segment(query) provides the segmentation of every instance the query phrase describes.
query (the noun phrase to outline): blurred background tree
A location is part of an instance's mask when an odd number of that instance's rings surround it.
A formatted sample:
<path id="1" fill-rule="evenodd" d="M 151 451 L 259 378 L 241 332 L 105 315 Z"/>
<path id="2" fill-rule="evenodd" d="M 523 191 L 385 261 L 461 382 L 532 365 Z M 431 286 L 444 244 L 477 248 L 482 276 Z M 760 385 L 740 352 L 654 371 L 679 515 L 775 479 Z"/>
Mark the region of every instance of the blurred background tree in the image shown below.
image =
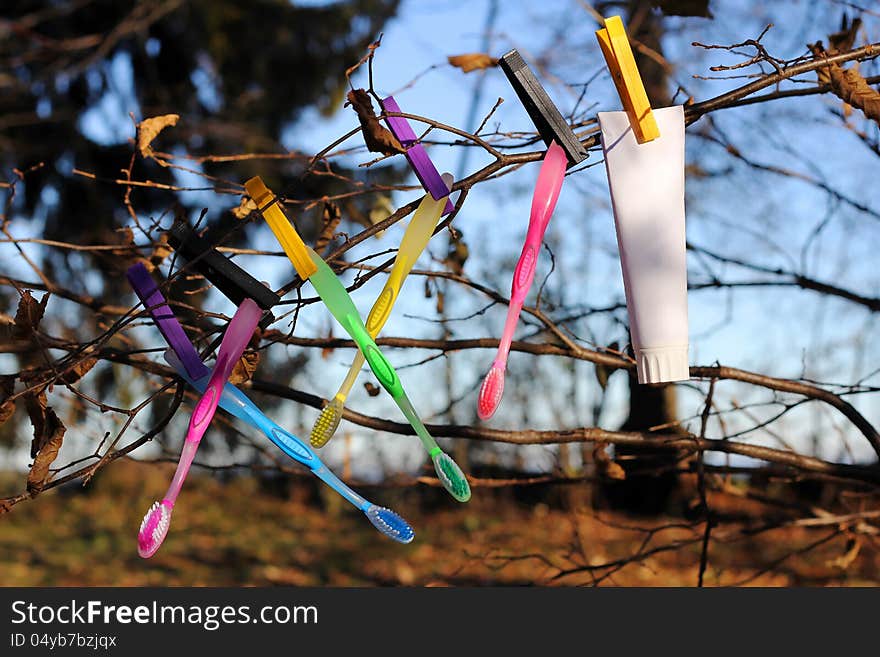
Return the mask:
<path id="1" fill-rule="evenodd" d="M 148 0 L 133 3 L 102 0 L 55 2 L 13 0 L 4 4 L 0 23 L 2 74 L 0 78 L 0 163 L 6 172 L 17 166 L 42 165 L 30 172 L 15 214 L 27 221 L 41 222 L 43 239 L 84 244 L 119 244 L 115 252 L 42 249 L 37 262 L 48 280 L 67 280 L 71 290 L 94 298 L 117 299 L 130 293 L 123 272 L 136 252 L 135 238 L 155 238 L 152 232 L 163 219 L 179 213 L 196 221 L 202 207 L 219 207 L 206 195 L 177 196 L 171 203 L 163 185 L 186 185 L 187 173 L 132 154 L 136 124 L 145 118 L 172 113 L 180 116 L 178 129 L 165 131 L 155 147 L 173 154 L 246 152 L 275 154 L 284 160 L 265 176 L 269 184 L 289 198 L 320 198 L 338 193 L 346 185 L 335 176 L 302 176 L 310 155 L 281 147 L 283 131 L 309 107 L 333 113 L 345 99 L 347 67 L 357 61 L 398 7 L 398 0 L 365 0 L 304 7 L 282 0 L 241 3 L 233 0 Z M 247 161 L 208 158 L 187 164 L 195 174 L 205 174 L 207 182 L 252 175 L 263 169 Z M 250 237 L 242 224 L 227 210 L 211 216 L 209 237 L 222 236 L 231 247 L 245 244 Z M 109 317 L 86 312 L 81 323 L 70 324 L 64 337 L 88 339 Z M 201 306 L 203 282 L 180 276 L 173 285 L 174 295 Z M 300 231 L 314 241 L 323 223 L 321 206 L 297 218 Z M 375 200 L 356 196 L 343 204 L 348 217 L 368 217 Z M 373 182 L 392 183 L 400 179 L 403 168 L 377 167 L 369 176 Z M 120 381 L 106 368 L 97 391 L 102 397 L 111 394 Z M 111 181 L 126 177 L 151 180 L 155 185 L 121 189 Z M 18 296 L 13 288 L 0 289 L 6 306 L 16 307 Z M 365 179 L 365 174 L 340 166 L 340 177 Z M 163 239 L 153 256 L 167 255 Z"/>

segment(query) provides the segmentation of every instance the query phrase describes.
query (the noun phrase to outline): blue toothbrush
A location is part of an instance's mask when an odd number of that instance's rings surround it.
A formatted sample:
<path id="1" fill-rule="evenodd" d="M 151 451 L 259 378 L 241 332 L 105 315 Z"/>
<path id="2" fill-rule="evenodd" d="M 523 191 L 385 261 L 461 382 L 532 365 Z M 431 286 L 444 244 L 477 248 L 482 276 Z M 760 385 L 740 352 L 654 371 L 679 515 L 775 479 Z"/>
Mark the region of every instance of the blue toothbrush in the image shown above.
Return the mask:
<path id="1" fill-rule="evenodd" d="M 354 491 L 329 470 L 313 450 L 302 441 L 266 416 L 242 391 L 228 382 L 224 388 L 219 404 L 224 410 L 261 431 L 271 441 L 290 457 L 309 468 L 313 473 L 353 505 L 363 512 L 374 526 L 387 536 L 402 543 L 410 543 L 414 537 L 414 531 L 406 521 L 390 509 L 373 504 Z M 209 373 L 197 379 L 192 378 L 172 348 L 164 352 L 164 359 L 174 368 L 177 373 L 199 392 L 204 390 L 210 377 Z"/>

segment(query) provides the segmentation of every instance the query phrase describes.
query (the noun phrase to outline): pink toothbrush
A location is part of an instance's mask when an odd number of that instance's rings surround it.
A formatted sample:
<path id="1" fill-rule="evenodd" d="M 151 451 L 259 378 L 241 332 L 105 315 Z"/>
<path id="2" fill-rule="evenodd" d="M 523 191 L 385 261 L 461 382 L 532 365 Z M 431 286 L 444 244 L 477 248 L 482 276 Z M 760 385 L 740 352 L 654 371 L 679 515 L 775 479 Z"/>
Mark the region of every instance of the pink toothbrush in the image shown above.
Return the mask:
<path id="1" fill-rule="evenodd" d="M 138 534 L 138 554 L 144 558 L 149 558 L 158 550 L 168 533 L 173 507 L 188 473 L 201 439 L 209 426 L 219 403 L 220 395 L 227 380 L 246 347 L 261 317 L 261 310 L 255 302 L 248 298 L 241 303 L 229 324 L 219 349 L 216 363 L 204 392 L 194 409 L 178 465 L 169 488 L 161 502 L 155 502 L 144 518 Z"/>
<path id="2" fill-rule="evenodd" d="M 568 162 L 565 152 L 554 140 L 549 146 L 541 167 L 533 196 L 528 231 L 522 252 L 514 273 L 506 322 L 495 359 L 480 388 L 477 407 L 479 419 L 488 420 L 496 411 L 502 398 L 507 358 L 523 302 L 533 281 L 537 259 L 544 235 L 558 198 Z"/>

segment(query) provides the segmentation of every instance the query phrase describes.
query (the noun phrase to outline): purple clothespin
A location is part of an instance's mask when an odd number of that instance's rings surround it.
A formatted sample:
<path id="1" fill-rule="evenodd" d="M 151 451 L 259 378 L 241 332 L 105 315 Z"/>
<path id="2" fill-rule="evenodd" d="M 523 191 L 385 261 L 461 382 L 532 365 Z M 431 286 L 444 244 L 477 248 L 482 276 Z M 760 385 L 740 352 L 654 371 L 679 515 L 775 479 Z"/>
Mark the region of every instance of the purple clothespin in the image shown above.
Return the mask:
<path id="1" fill-rule="evenodd" d="M 425 190 L 437 201 L 450 194 L 450 192 L 427 153 L 426 149 L 418 142 L 418 138 L 406 118 L 398 116 L 386 116 L 386 122 L 389 128 L 404 148 L 406 157 Z M 382 106 L 385 113 L 403 113 L 392 95 L 381 101 Z M 450 213 L 454 208 L 452 201 L 448 200 L 442 215 Z"/>
<path id="2" fill-rule="evenodd" d="M 173 313 L 159 289 L 155 281 L 146 268 L 142 263 L 136 263 L 127 270 L 127 278 L 138 296 L 153 318 L 157 326 L 169 345 L 174 351 L 192 378 L 198 380 L 211 372 L 204 364 L 197 351 Z"/>

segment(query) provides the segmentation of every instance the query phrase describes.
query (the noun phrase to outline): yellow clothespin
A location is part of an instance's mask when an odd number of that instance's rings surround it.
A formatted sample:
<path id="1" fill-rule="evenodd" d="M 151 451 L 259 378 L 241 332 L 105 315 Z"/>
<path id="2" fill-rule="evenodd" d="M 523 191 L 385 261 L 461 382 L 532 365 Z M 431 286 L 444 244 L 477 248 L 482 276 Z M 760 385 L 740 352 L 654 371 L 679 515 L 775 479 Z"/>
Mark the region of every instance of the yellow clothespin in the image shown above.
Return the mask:
<path id="1" fill-rule="evenodd" d="M 628 115 L 637 141 L 643 143 L 653 140 L 661 136 L 634 58 L 622 20 L 619 16 L 605 18 L 605 27 L 596 32 L 597 38 L 621 100 Z"/>
<path id="2" fill-rule="evenodd" d="M 294 266 L 300 278 L 304 281 L 317 271 L 317 267 L 311 259 L 305 244 L 280 207 L 275 196 L 266 186 L 260 177 L 256 176 L 246 182 L 245 187 L 248 194 L 253 200 Z"/>

